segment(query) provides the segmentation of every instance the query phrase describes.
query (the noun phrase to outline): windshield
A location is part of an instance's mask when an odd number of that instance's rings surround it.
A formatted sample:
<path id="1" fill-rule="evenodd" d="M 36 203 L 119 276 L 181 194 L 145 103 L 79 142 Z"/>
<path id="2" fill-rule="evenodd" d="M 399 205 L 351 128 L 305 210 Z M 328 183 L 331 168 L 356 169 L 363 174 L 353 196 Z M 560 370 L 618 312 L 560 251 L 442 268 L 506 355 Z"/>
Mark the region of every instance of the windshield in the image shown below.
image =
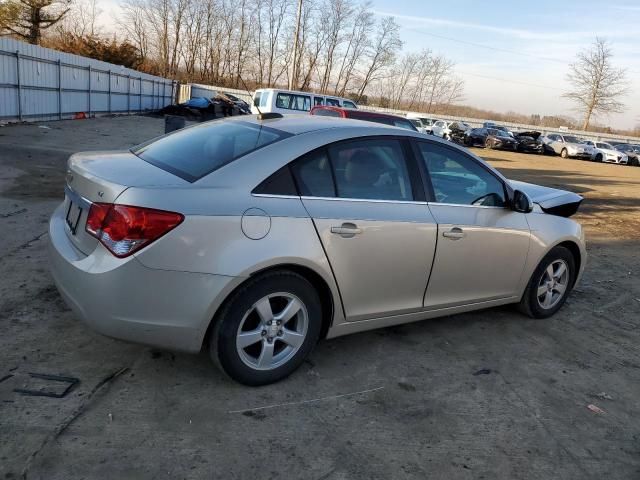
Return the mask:
<path id="1" fill-rule="evenodd" d="M 606 143 L 596 143 L 597 148 L 605 149 L 609 149 L 613 150 L 614 149 L 610 144 Z"/>
<path id="2" fill-rule="evenodd" d="M 564 138 L 565 142 L 572 143 L 581 143 L 584 142 L 580 139 L 574 136 L 564 136 Z"/>
<path id="3" fill-rule="evenodd" d="M 273 128 L 242 121 L 227 122 L 217 121 L 200 124 L 196 126 L 176 131 L 131 149 L 134 154 L 147 162 L 190 182 L 194 182 L 221 167 L 251 152 L 289 136 L 290 134 Z"/>

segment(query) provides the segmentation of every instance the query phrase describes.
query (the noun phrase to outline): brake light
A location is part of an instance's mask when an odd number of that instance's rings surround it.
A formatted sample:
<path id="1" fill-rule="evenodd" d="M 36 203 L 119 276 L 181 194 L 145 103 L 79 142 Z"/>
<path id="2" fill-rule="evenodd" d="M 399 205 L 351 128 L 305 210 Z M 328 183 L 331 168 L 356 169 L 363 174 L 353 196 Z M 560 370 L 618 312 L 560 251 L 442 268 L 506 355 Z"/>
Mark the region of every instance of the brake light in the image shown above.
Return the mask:
<path id="1" fill-rule="evenodd" d="M 141 207 L 102 203 L 93 203 L 90 208 L 85 228 L 88 233 L 96 238 L 114 255 L 119 258 L 127 257 L 164 235 L 177 226 L 184 220 L 184 215 L 177 213 Z"/>

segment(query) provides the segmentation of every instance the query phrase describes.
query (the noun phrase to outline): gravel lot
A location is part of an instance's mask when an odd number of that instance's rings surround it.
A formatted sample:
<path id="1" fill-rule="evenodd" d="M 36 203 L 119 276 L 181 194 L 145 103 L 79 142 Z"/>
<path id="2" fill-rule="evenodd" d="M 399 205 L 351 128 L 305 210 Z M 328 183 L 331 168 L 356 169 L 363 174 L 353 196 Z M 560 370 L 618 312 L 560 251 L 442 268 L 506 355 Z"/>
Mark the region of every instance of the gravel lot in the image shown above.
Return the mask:
<path id="1" fill-rule="evenodd" d="M 0 377 L 14 375 L 0 383 L 0 478 L 74 479 L 78 478 L 371 479 L 631 479 L 640 477 L 640 282 L 640 169 L 533 155 L 476 150 L 509 177 L 576 191 L 587 198 L 576 218 L 586 226 L 590 255 L 585 277 L 556 317 L 541 321 L 526 319 L 510 308 L 493 309 L 344 337 L 321 343 L 304 367 L 280 384 L 259 388 L 242 387 L 223 378 L 204 355 L 194 356 L 161 352 L 99 336 L 76 320 L 60 298 L 49 277 L 46 254 L 48 217 L 62 197 L 66 157 L 76 151 L 127 147 L 163 132 L 163 120 L 149 117 L 122 117 L 60 122 L 0 127 Z M 36 384 L 29 371 L 77 377 L 82 381 L 66 398 L 21 396 L 12 389 Z M 604 413 L 594 413 L 588 406 L 597 405 Z"/>

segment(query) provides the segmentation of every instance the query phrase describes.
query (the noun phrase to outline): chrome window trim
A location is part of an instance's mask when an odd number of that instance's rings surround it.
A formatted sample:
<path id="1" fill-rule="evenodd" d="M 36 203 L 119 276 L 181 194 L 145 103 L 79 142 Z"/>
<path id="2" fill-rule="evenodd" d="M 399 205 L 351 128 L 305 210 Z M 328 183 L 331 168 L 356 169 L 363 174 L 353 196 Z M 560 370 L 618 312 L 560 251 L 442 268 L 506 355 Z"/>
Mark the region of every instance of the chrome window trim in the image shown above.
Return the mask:
<path id="1" fill-rule="evenodd" d="M 340 197 L 326 197 L 304 196 L 299 197 L 303 200 L 313 200 L 336 201 L 361 202 L 374 203 L 382 203 L 403 204 L 428 205 L 428 203 L 426 202 L 411 200 L 413 201 L 395 200 L 371 199 L 350 198 Z"/>
<path id="2" fill-rule="evenodd" d="M 300 196 L 294 195 L 289 195 L 269 194 L 261 194 L 251 193 L 252 198 L 253 197 L 271 198 L 290 199 L 300 199 Z"/>
<path id="3" fill-rule="evenodd" d="M 494 209 L 509 210 L 511 210 L 509 208 L 505 207 L 496 206 L 474 205 L 462 204 L 446 203 L 442 203 L 435 201 L 433 202 L 427 202 L 428 205 L 439 205 L 446 206 L 474 208 Z"/>

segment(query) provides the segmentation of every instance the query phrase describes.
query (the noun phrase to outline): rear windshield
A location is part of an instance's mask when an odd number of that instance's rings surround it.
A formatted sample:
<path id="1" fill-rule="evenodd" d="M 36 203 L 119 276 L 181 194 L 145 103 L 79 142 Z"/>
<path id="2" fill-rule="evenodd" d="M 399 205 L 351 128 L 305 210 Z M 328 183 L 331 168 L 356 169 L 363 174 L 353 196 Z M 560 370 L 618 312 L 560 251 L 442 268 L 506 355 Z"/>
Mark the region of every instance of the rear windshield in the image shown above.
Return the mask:
<path id="1" fill-rule="evenodd" d="M 194 182 L 221 167 L 249 153 L 287 137 L 291 134 L 273 128 L 242 121 L 225 122 L 221 121 L 213 121 L 174 132 L 133 148 L 131 151 L 143 160 L 190 182 Z"/>

